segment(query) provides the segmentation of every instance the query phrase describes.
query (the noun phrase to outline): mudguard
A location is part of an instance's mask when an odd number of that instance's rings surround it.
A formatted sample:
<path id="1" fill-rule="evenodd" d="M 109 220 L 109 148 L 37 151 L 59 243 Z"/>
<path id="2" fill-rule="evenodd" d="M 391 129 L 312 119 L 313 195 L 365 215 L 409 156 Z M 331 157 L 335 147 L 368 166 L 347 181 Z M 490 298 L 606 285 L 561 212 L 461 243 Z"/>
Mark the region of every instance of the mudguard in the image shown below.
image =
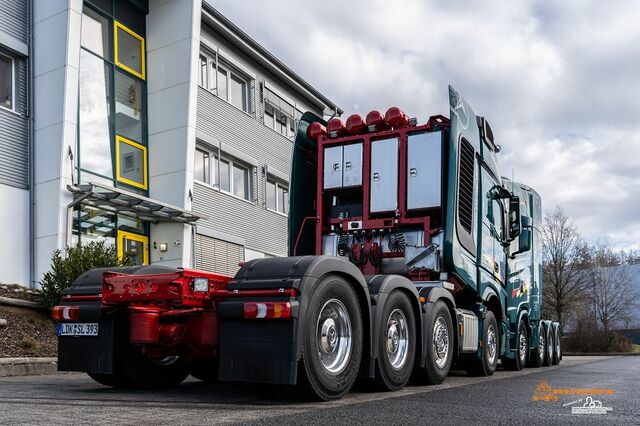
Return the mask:
<path id="1" fill-rule="evenodd" d="M 380 343 L 377 337 L 384 326 L 384 322 L 382 317 L 384 306 L 388 297 L 393 291 L 398 290 L 405 292 L 408 296 L 414 309 L 416 323 L 415 325 L 417 342 L 416 343 L 416 348 L 422 348 L 423 316 L 421 312 L 418 293 L 415 284 L 407 278 L 399 275 L 376 275 L 368 278 L 369 289 L 373 303 L 371 315 L 372 319 L 372 339 L 371 352 L 374 362 L 370 363 L 367 373 L 367 377 L 374 377 L 375 373 L 375 363 Z M 420 356 L 420 352 L 416 355 Z"/>
<path id="2" fill-rule="evenodd" d="M 360 303 L 363 321 L 363 356 L 362 371 L 366 373 L 370 370 L 371 358 L 371 304 L 367 284 L 359 269 L 353 264 L 338 257 L 326 256 L 304 256 L 296 257 L 256 259 L 246 263 L 238 272 L 228 286 L 229 290 L 296 288 L 299 293 L 297 310 L 292 310 L 292 320 L 244 320 L 243 317 L 224 314 L 233 311 L 230 305 L 257 299 L 238 297 L 219 303 L 218 310 L 220 318 L 220 380 L 257 382 L 279 384 L 296 384 L 298 362 L 302 356 L 302 335 L 309 301 L 316 285 L 321 278 L 328 274 L 336 274 L 342 276 L 352 284 Z"/>

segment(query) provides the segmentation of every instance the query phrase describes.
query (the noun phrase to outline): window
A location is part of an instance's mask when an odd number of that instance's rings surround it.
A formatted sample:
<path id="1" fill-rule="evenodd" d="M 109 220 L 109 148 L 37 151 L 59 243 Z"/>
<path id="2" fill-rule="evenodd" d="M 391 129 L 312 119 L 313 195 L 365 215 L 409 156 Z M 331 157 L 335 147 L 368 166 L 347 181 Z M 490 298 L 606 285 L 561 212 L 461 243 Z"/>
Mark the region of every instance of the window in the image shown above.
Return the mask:
<path id="1" fill-rule="evenodd" d="M 250 79 L 243 76 L 241 72 L 219 58 L 219 55 L 202 52 L 199 56 L 198 79 L 199 85 L 206 89 L 211 91 L 221 98 L 247 113 L 251 112 Z"/>
<path id="2" fill-rule="evenodd" d="M 142 119 L 145 115 L 143 98 L 142 93 L 142 84 L 140 80 L 136 79 L 125 73 L 116 70 L 115 75 L 115 107 L 116 111 L 115 129 L 116 133 L 125 137 L 139 142 L 142 141 L 143 127 L 143 123 Z"/>
<path id="3" fill-rule="evenodd" d="M 209 152 L 198 148 L 197 147 L 195 155 L 194 174 L 194 179 L 195 179 L 208 184 L 210 183 L 210 178 L 211 174 L 210 169 L 210 157 Z"/>
<path id="4" fill-rule="evenodd" d="M 111 59 L 111 50 L 109 46 L 109 27 L 110 27 L 108 19 L 92 9 L 84 7 L 81 28 L 81 43 L 83 47 L 100 56 L 107 59 Z"/>
<path id="5" fill-rule="evenodd" d="M 143 189 L 147 190 L 147 156 L 146 147 L 118 135 L 116 138 L 116 179 L 121 182 Z"/>
<path id="6" fill-rule="evenodd" d="M 278 181 L 268 179 L 266 185 L 266 205 L 267 209 L 284 214 L 288 214 L 289 206 L 288 186 Z"/>
<path id="7" fill-rule="evenodd" d="M 264 114 L 264 124 L 268 127 L 276 131 L 286 137 L 294 138 L 296 130 L 296 123 L 302 114 L 292 104 L 273 92 L 267 88 L 264 88 L 265 103 Z"/>
<path id="8" fill-rule="evenodd" d="M 0 54 L 0 106 L 10 109 L 14 109 L 15 105 L 14 98 L 14 87 L 15 83 L 14 66 L 14 62 L 12 58 Z"/>
<path id="9" fill-rule="evenodd" d="M 144 38 L 134 32 L 119 22 L 114 21 L 115 64 L 144 80 L 145 77 L 145 69 Z"/>
<path id="10" fill-rule="evenodd" d="M 194 174 L 194 179 L 204 183 L 209 184 L 219 190 L 249 201 L 252 199 L 252 185 L 253 167 L 233 158 L 225 156 L 223 152 L 222 158 L 218 156 L 217 150 L 211 151 L 202 147 L 197 147 L 195 155 Z"/>

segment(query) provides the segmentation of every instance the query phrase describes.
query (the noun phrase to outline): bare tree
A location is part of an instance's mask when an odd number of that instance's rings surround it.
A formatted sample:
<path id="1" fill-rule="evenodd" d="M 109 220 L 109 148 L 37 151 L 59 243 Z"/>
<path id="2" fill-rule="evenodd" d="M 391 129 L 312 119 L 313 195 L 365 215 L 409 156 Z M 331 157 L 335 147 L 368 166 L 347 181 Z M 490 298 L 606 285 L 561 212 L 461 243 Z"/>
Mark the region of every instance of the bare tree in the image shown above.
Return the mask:
<path id="1" fill-rule="evenodd" d="M 585 296 L 584 288 L 585 284 L 584 273 L 587 263 L 586 245 L 578 231 L 569 218 L 561 208 L 557 206 L 552 212 L 547 213 L 542 230 L 543 248 L 543 300 L 546 310 L 553 312 L 557 320 L 563 325 L 567 316 Z"/>
<path id="2" fill-rule="evenodd" d="M 611 330 L 629 323 L 633 317 L 637 302 L 638 290 L 633 286 L 631 277 L 629 273 L 629 266 L 623 263 L 625 260 L 624 255 L 614 253 L 606 243 L 598 242 L 589 250 L 592 266 L 589 272 L 589 298 L 597 319 L 602 326 L 606 335 Z"/>

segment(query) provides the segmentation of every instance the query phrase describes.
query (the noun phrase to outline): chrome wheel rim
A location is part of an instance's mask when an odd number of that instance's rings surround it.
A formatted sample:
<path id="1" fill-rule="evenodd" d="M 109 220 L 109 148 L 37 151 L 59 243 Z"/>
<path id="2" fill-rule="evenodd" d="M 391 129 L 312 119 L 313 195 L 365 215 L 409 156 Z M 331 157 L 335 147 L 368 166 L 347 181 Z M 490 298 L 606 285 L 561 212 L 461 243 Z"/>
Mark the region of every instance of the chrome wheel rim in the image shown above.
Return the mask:
<path id="1" fill-rule="evenodd" d="M 521 363 L 524 363 L 526 356 L 526 343 L 527 345 L 526 337 L 524 333 L 520 333 L 519 342 L 519 351 L 518 355 L 520 359 Z"/>
<path id="2" fill-rule="evenodd" d="M 542 363 L 544 361 L 545 351 L 546 350 L 545 345 L 545 341 L 544 330 L 540 330 L 539 335 L 539 350 L 538 350 L 540 362 Z"/>
<path id="3" fill-rule="evenodd" d="M 155 364 L 161 366 L 166 366 L 174 364 L 180 357 L 178 356 L 166 356 L 168 357 L 160 358 L 154 358 L 150 357 L 151 361 Z"/>
<path id="4" fill-rule="evenodd" d="M 553 345 L 550 343 L 551 344 L 547 345 L 547 352 L 548 360 L 551 361 L 553 356 Z M 552 335 L 551 338 L 553 337 Z"/>
<path id="5" fill-rule="evenodd" d="M 409 342 L 408 337 L 408 326 L 406 318 L 403 312 L 396 308 L 390 315 L 387 323 L 386 334 L 386 354 L 392 367 L 397 370 L 403 367 L 407 358 Z"/>
<path id="6" fill-rule="evenodd" d="M 432 342 L 436 365 L 440 368 L 444 367 L 447 361 L 449 349 L 449 335 L 447 325 L 444 317 L 441 316 L 436 319 L 433 330 L 433 340 Z"/>
<path id="7" fill-rule="evenodd" d="M 497 341 L 496 332 L 494 326 L 490 325 L 487 332 L 487 350 L 489 359 L 489 363 L 492 364 L 495 362 L 497 353 Z"/>
<path id="8" fill-rule="evenodd" d="M 337 299 L 331 299 L 322 306 L 317 323 L 317 342 L 319 358 L 324 368 L 329 372 L 336 375 L 345 369 L 350 357 L 350 353 L 352 342 L 352 332 L 350 319 L 345 305 Z"/>

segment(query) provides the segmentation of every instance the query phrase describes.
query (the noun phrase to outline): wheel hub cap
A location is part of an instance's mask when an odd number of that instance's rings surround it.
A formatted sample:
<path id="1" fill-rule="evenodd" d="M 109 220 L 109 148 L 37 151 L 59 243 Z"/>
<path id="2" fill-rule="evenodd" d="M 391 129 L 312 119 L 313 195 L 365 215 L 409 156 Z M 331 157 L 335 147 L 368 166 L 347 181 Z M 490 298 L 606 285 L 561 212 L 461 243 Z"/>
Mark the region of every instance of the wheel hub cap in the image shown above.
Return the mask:
<path id="1" fill-rule="evenodd" d="M 522 333 L 521 332 L 519 339 L 519 352 L 518 356 L 519 356 L 521 362 L 524 362 L 526 355 L 526 336 Z"/>
<path id="2" fill-rule="evenodd" d="M 494 327 L 490 326 L 487 333 L 487 349 L 489 357 L 489 363 L 493 363 L 496 357 L 497 349 L 497 344 L 496 333 Z"/>
<path id="3" fill-rule="evenodd" d="M 320 311 L 316 328 L 316 339 L 319 358 L 324 368 L 329 372 L 333 374 L 337 374 L 344 370 L 348 363 L 350 356 L 352 341 L 352 332 L 350 318 L 344 304 L 339 299 L 331 299 L 325 303 Z"/>
<path id="4" fill-rule="evenodd" d="M 446 364 L 448 356 L 449 342 L 448 330 L 445 319 L 439 316 L 435 323 L 433 331 L 433 346 L 434 352 L 436 365 L 441 368 Z"/>
<path id="5" fill-rule="evenodd" d="M 408 326 L 406 318 L 402 310 L 396 309 L 390 314 L 387 324 L 386 343 L 386 355 L 393 369 L 399 369 L 403 367 L 407 359 L 409 342 L 408 333 Z"/>

